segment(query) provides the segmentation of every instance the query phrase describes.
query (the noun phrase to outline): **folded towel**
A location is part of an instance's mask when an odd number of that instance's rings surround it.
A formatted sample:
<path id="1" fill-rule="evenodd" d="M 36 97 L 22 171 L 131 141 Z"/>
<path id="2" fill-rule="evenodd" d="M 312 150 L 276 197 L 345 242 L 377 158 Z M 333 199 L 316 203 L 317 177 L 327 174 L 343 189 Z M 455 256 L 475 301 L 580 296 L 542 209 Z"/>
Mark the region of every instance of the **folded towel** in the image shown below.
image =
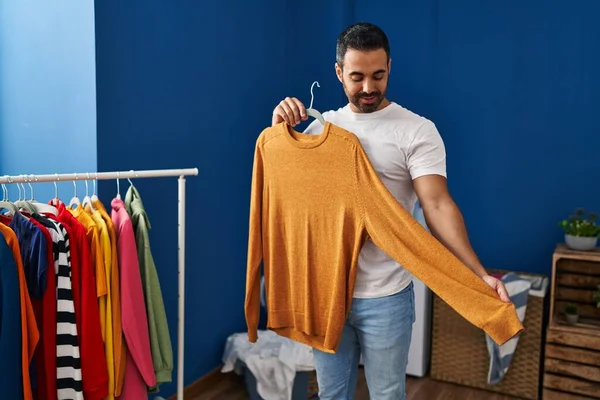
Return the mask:
<path id="1" fill-rule="evenodd" d="M 488 375 L 488 384 L 495 384 L 500 382 L 508 371 L 511 362 L 519 340 L 520 334 L 514 337 L 502 345 L 497 345 L 486 333 L 486 340 L 490 361 Z M 531 280 L 522 278 L 516 274 L 511 272 L 504 275 L 501 279 L 505 285 L 509 296 L 516 308 L 519 320 L 523 323 L 525 317 L 530 288 L 532 284 Z"/>

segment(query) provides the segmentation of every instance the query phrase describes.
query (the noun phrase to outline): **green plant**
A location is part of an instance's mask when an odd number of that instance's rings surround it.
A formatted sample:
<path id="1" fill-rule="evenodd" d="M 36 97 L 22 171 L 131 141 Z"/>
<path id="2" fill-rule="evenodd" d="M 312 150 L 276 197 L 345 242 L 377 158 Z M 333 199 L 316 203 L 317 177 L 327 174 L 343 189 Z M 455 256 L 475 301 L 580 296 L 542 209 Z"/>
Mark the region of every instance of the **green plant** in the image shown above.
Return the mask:
<path id="1" fill-rule="evenodd" d="M 600 285 L 598 285 L 598 290 L 593 293 L 593 299 L 596 303 L 597 308 L 600 308 Z"/>
<path id="2" fill-rule="evenodd" d="M 586 215 L 586 211 L 582 208 L 578 208 L 573 215 L 559 223 L 559 226 L 564 230 L 565 234 L 580 237 L 600 237 L 600 226 L 596 224 L 598 214 L 591 212 Z"/>
<path id="3" fill-rule="evenodd" d="M 567 303 L 565 307 L 565 312 L 566 314 L 575 315 L 577 314 L 577 307 L 575 304 L 571 303 Z"/>

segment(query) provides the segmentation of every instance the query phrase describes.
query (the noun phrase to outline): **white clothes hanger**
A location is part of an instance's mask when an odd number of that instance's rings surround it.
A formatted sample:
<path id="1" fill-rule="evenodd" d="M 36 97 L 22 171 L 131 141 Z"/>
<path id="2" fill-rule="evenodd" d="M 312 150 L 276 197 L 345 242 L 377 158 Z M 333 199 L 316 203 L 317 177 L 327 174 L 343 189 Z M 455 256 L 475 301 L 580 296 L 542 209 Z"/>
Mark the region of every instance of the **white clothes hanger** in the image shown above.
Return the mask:
<path id="1" fill-rule="evenodd" d="M 98 178 L 98 174 L 96 171 L 96 178 L 97 179 L 93 180 L 93 193 L 91 197 L 91 201 L 93 202 L 97 202 L 99 199 L 96 192 L 97 189 L 96 188 Z"/>
<path id="2" fill-rule="evenodd" d="M 7 187 L 3 184 L 4 197 L 2 201 L 0 201 L 0 209 L 5 209 L 9 212 L 6 214 L 11 216 L 16 214 L 17 212 L 18 214 L 18 209 L 16 205 L 9 201 L 8 191 Z M 5 176 L 9 182 L 9 183 L 13 183 L 10 177 L 9 176 Z"/>
<path id="3" fill-rule="evenodd" d="M 50 213 L 58 217 L 58 212 L 57 208 L 49 204 L 42 203 L 35 200 L 34 195 L 34 191 L 33 187 L 30 182 L 32 181 L 32 176 L 37 183 L 37 178 L 33 174 L 29 179 L 28 185 L 30 186 L 31 192 L 31 199 L 29 202 L 36 210 L 39 213 Z"/>
<path id="4" fill-rule="evenodd" d="M 58 194 L 57 181 L 60 181 L 60 178 L 57 173 L 55 173 L 56 177 L 56 179 L 57 180 L 53 181 L 54 187 L 54 197 L 50 202 L 52 206 L 54 206 L 58 207 L 61 203 L 60 198 L 59 200 Z"/>
<path id="5" fill-rule="evenodd" d="M 82 202 L 82 207 L 84 207 L 87 205 L 89 205 L 92 212 L 95 212 L 95 209 L 93 208 L 92 201 L 91 197 L 89 195 L 89 191 L 88 180 L 85 180 L 86 192 L 86 194 Z M 88 172 L 87 177 L 89 180 L 89 174 Z"/>
<path id="6" fill-rule="evenodd" d="M 21 183 L 17 182 L 17 186 L 19 189 L 19 199 L 13 204 L 19 209 L 23 209 L 30 213 L 34 213 L 38 211 L 35 208 L 27 199 L 25 186 Z M 26 175 L 20 175 L 23 180 L 26 181 Z"/>
<path id="7" fill-rule="evenodd" d="M 80 206 L 81 204 L 81 202 L 77 195 L 77 191 L 76 180 L 78 180 L 77 174 L 75 172 L 75 180 L 73 180 L 74 190 L 74 195 L 71 199 L 69 203 L 69 207 L 72 208 L 77 208 L 72 206 Z"/>
<path id="8" fill-rule="evenodd" d="M 311 116 L 316 119 L 320 121 L 322 125 L 325 125 L 325 121 L 324 118 L 320 112 L 313 108 L 314 95 L 313 90 L 315 83 L 319 88 L 320 86 L 317 80 L 311 85 L 311 100 L 309 108 L 306 110 L 308 116 Z"/>
<path id="9" fill-rule="evenodd" d="M 117 185 L 117 192 L 116 197 L 117 199 L 121 199 L 120 190 L 119 175 L 119 171 L 117 171 L 117 177 L 116 181 Z"/>

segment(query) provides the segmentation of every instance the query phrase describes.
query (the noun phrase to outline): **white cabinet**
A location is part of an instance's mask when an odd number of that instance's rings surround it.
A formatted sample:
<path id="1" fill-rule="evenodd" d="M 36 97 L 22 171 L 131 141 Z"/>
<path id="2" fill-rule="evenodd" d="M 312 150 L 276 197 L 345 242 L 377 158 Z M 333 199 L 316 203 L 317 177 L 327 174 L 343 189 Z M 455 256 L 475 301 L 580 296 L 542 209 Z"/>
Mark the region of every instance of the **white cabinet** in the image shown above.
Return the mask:
<path id="1" fill-rule="evenodd" d="M 419 279 L 413 277 L 415 300 L 415 322 L 413 326 L 412 337 L 408 358 L 407 375 L 422 377 L 426 375 L 429 368 L 430 357 L 431 327 L 432 293 L 430 289 L 423 284 Z"/>
<path id="2" fill-rule="evenodd" d="M 409 351 L 409 359 L 407 369 L 407 375 L 420 377 L 425 376 L 429 368 L 430 358 L 432 308 L 432 291 L 414 276 L 415 310 L 415 322 L 413 326 L 412 339 Z M 418 200 L 413 212 L 415 219 L 421 223 L 425 228 L 429 230 L 425 221 L 422 209 Z"/>

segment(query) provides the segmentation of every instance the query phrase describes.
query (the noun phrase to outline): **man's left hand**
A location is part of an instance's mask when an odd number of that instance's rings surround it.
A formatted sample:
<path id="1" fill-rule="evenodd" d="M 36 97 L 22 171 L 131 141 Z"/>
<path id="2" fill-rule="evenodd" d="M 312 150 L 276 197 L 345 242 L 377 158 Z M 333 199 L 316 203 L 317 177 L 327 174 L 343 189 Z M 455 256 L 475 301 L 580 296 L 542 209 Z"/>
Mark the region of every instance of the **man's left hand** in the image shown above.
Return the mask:
<path id="1" fill-rule="evenodd" d="M 508 295 L 507 289 L 502 281 L 490 275 L 486 275 L 482 277 L 485 282 L 497 292 L 501 300 L 505 302 L 509 302 L 511 301 Z"/>

